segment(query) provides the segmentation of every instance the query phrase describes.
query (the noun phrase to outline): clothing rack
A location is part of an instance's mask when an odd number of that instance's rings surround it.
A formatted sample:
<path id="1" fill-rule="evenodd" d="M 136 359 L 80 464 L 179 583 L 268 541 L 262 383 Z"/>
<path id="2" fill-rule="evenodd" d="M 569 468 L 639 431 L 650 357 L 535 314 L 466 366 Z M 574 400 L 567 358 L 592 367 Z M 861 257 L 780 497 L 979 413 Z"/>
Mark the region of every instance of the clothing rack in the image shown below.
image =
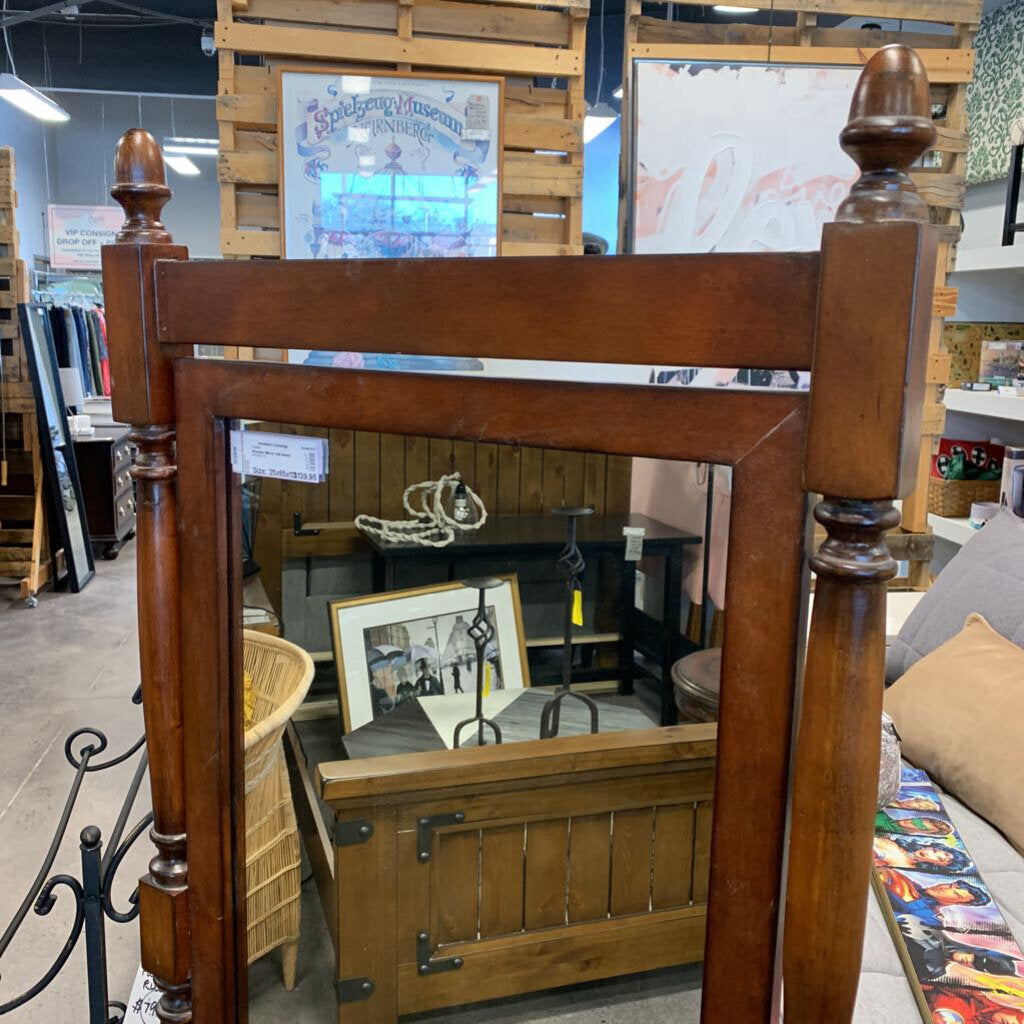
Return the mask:
<path id="1" fill-rule="evenodd" d="M 32 300 L 47 306 L 50 327 L 59 367 L 78 370 L 84 395 L 104 398 L 110 394 L 110 375 L 107 348 L 102 286 L 99 282 L 76 276 L 62 276 L 64 280 L 57 282 L 48 280 L 44 283 L 38 279 L 46 271 L 33 271 L 38 286 L 32 289 Z"/>

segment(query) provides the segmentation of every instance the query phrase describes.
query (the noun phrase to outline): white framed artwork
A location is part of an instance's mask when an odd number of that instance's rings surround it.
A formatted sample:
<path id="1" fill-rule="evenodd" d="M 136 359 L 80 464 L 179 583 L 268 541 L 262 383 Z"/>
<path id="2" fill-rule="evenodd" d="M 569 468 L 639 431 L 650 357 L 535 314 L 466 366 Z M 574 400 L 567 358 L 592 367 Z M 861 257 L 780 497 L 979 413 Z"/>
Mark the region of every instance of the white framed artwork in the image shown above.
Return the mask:
<path id="1" fill-rule="evenodd" d="M 807 251 L 819 249 L 822 224 L 831 221 L 858 173 L 854 162 L 840 150 L 838 135 L 848 119 L 849 105 L 861 68 L 754 64 L 720 64 L 662 60 L 635 62 L 635 87 L 633 185 L 631 217 L 632 250 L 639 253 Z"/>

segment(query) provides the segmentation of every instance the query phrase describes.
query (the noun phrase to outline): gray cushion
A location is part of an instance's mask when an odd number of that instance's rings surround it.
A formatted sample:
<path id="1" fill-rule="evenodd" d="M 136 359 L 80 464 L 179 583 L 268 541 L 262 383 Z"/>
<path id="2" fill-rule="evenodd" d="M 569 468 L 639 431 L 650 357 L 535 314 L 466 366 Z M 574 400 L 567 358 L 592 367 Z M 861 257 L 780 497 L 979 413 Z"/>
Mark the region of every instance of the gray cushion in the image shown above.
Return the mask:
<path id="1" fill-rule="evenodd" d="M 977 611 L 1001 634 L 1024 648 L 1024 520 L 1004 510 L 969 540 L 941 572 L 932 586 L 909 616 L 888 650 L 886 664 L 886 682 L 894 682 L 916 661 L 938 647 L 960 631 L 968 614 Z"/>

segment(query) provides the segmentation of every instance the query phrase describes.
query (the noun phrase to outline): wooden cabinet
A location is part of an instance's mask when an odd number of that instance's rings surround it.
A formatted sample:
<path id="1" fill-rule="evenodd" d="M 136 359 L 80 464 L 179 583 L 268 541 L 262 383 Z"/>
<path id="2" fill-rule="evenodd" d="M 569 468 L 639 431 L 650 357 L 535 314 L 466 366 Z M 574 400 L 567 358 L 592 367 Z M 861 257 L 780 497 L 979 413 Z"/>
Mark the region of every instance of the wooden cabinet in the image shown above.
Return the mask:
<path id="1" fill-rule="evenodd" d="M 108 425 L 96 428 L 93 434 L 76 438 L 74 442 L 91 540 L 95 544 L 104 544 L 103 555 L 107 558 L 116 557 L 124 543 L 135 532 L 136 508 L 131 470 L 133 458 L 128 426 Z"/>

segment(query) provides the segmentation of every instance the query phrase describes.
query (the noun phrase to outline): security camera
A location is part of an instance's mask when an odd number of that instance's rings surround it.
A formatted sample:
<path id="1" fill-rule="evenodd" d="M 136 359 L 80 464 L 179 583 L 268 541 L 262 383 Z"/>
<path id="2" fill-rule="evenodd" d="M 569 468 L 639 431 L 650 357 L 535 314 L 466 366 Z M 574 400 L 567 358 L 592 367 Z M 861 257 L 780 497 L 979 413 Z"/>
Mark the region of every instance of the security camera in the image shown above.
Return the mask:
<path id="1" fill-rule="evenodd" d="M 212 30 L 210 29 L 204 29 L 201 35 L 201 48 L 204 55 L 208 57 L 214 56 L 217 51 Z"/>

